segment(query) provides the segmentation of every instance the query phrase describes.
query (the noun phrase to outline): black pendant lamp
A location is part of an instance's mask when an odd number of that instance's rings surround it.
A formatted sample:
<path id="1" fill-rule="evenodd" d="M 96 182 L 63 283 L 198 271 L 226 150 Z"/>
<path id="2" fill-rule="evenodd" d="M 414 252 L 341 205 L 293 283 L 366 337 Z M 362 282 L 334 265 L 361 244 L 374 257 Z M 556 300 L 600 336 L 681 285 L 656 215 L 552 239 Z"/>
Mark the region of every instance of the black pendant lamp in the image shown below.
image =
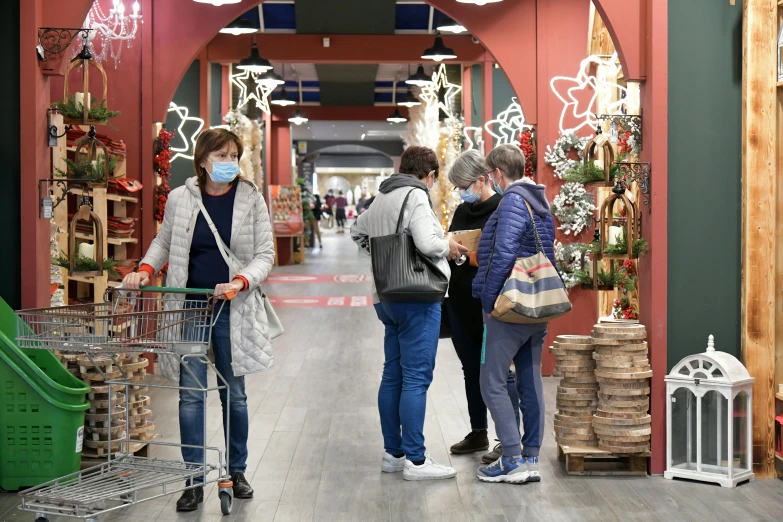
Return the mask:
<path id="1" fill-rule="evenodd" d="M 299 108 L 297 108 L 293 116 L 288 119 L 289 122 L 293 123 L 298 126 L 308 122 L 308 118 L 304 116 L 301 112 Z"/>
<path id="2" fill-rule="evenodd" d="M 254 36 L 250 56 L 240 61 L 236 68 L 242 70 L 248 70 L 253 73 L 263 73 L 272 69 L 273 67 L 269 61 L 260 56 Z"/>
<path id="3" fill-rule="evenodd" d="M 432 78 L 425 74 L 423 66 L 419 65 L 415 74 L 411 75 L 405 82 L 410 85 L 414 85 L 422 87 L 432 83 Z"/>
<path id="4" fill-rule="evenodd" d="M 421 105 L 422 102 L 416 97 L 415 97 L 410 89 L 408 89 L 406 94 L 403 99 L 397 102 L 397 105 L 401 106 L 410 107 Z"/>
<path id="5" fill-rule="evenodd" d="M 274 105 L 281 106 L 285 106 L 292 105 L 296 103 L 294 100 L 289 97 L 286 91 L 285 86 L 283 86 L 282 90 L 279 97 L 272 99 L 270 103 Z M 285 64 L 283 64 L 283 82 L 285 82 Z"/>
<path id="6" fill-rule="evenodd" d="M 256 83 L 270 87 L 274 89 L 275 88 L 280 85 L 284 85 L 285 83 L 281 76 L 275 73 L 273 69 L 270 69 L 262 74 L 256 79 Z"/>
<path id="7" fill-rule="evenodd" d="M 395 110 L 388 118 L 387 116 L 387 121 L 391 122 L 392 123 L 403 123 L 407 121 L 407 117 L 406 119 L 399 111 L 399 109 L 395 108 Z"/>
<path id="8" fill-rule="evenodd" d="M 220 33 L 227 34 L 238 35 L 247 34 L 251 34 L 256 33 L 258 29 L 252 21 L 246 19 L 238 18 L 225 27 L 220 30 Z"/>
<path id="9" fill-rule="evenodd" d="M 442 38 L 437 32 L 434 45 L 424 51 L 421 57 L 424 59 L 429 59 L 438 62 L 449 59 L 454 59 L 458 57 L 453 50 L 445 46 Z"/>
<path id="10" fill-rule="evenodd" d="M 439 31 L 446 32 L 454 34 L 460 34 L 466 32 L 467 30 L 463 25 L 448 16 L 439 21 L 436 28 Z"/>

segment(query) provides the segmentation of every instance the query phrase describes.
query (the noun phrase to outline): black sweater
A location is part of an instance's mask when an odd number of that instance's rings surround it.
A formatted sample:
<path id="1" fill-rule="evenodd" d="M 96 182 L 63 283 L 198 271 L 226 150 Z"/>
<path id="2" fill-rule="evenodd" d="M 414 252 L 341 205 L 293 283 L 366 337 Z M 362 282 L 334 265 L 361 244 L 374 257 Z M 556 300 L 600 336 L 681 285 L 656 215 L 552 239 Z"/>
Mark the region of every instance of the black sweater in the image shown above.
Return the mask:
<path id="1" fill-rule="evenodd" d="M 453 232 L 483 229 L 489 218 L 497 208 L 502 198 L 499 194 L 495 194 L 485 202 L 469 203 L 462 203 L 455 211 L 449 231 Z M 450 261 L 451 273 L 449 296 L 459 299 L 467 298 L 472 299 L 472 282 L 477 273 L 478 269 L 471 266 L 467 260 L 463 265 L 459 266 Z"/>

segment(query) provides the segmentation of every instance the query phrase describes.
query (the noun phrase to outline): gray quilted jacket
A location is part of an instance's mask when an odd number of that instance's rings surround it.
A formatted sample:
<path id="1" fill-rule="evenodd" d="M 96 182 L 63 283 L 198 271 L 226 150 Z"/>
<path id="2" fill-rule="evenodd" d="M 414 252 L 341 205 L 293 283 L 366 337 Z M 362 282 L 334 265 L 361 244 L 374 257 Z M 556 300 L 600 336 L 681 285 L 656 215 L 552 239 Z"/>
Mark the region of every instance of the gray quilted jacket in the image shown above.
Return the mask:
<path id="1" fill-rule="evenodd" d="M 266 278 L 273 265 L 275 256 L 272 232 L 267 207 L 256 186 L 246 181 L 241 181 L 238 186 L 234 206 L 231 239 L 229 247 L 246 267 L 237 274 L 231 269 L 231 279 L 240 274 L 248 280 L 249 290 L 240 293 L 232 301 L 230 309 L 232 364 L 234 375 L 239 376 L 269 369 L 273 363 L 268 322 L 259 287 Z M 167 287 L 185 287 L 188 280 L 189 255 L 195 223 L 199 212 L 197 199 L 201 199 L 201 192 L 194 177 L 187 180 L 185 186 L 176 188 L 169 194 L 163 222 L 159 233 L 152 243 L 142 263 L 152 266 L 156 272 L 168 262 Z M 179 364 L 174 357 L 161 357 L 159 363 L 160 373 L 167 378 L 179 382 Z M 174 294 L 164 305 L 166 309 L 181 309 L 184 295 Z"/>

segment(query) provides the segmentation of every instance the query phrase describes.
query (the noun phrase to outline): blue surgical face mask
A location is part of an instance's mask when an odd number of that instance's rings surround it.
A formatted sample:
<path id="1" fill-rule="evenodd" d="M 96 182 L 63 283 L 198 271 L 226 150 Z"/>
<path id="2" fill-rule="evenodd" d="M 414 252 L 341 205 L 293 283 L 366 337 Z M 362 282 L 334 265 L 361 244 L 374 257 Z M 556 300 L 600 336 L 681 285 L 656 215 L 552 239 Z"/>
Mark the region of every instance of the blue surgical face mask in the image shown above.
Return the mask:
<path id="1" fill-rule="evenodd" d="M 240 170 L 238 162 L 212 162 L 212 172 L 209 172 L 210 178 L 216 183 L 229 183 L 235 180 L 239 174 Z"/>
<path id="2" fill-rule="evenodd" d="M 488 173 L 488 177 L 492 184 L 494 191 L 498 194 L 502 196 L 503 194 L 503 189 L 494 181 L 493 177 L 491 177 Z"/>
<path id="3" fill-rule="evenodd" d="M 471 188 L 472 184 L 466 189 L 460 189 L 457 191 L 462 200 L 467 203 L 474 203 L 480 199 L 480 193 L 474 193 Z"/>

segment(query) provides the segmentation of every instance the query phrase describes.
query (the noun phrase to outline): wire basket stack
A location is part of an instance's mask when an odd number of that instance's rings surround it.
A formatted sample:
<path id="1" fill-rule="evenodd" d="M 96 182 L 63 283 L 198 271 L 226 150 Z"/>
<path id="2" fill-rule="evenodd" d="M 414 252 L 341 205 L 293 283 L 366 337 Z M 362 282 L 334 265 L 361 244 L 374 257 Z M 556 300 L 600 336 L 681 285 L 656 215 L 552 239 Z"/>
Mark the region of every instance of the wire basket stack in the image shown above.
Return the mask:
<path id="1" fill-rule="evenodd" d="M 596 363 L 593 357 L 594 346 L 590 336 L 561 335 L 557 337 L 553 346 L 548 349 L 557 359 L 557 370 L 562 379 L 557 390 L 556 406 L 558 411 L 554 418 L 554 428 L 556 441 L 563 446 L 576 446 L 597 447 L 599 442 L 593 427 L 593 418 L 598 406 L 598 384 L 595 374 Z"/>
<path id="2" fill-rule="evenodd" d="M 648 413 L 650 402 L 650 381 L 652 370 L 649 364 L 645 326 L 636 324 L 630 325 L 623 324 L 617 325 L 599 324 L 594 326 L 592 334 L 592 341 L 595 346 L 594 358 L 596 364 L 595 375 L 599 385 L 598 394 L 598 409 L 593 418 L 593 427 L 599 441 L 598 448 L 618 454 L 646 453 L 650 449 L 651 417 Z"/>

